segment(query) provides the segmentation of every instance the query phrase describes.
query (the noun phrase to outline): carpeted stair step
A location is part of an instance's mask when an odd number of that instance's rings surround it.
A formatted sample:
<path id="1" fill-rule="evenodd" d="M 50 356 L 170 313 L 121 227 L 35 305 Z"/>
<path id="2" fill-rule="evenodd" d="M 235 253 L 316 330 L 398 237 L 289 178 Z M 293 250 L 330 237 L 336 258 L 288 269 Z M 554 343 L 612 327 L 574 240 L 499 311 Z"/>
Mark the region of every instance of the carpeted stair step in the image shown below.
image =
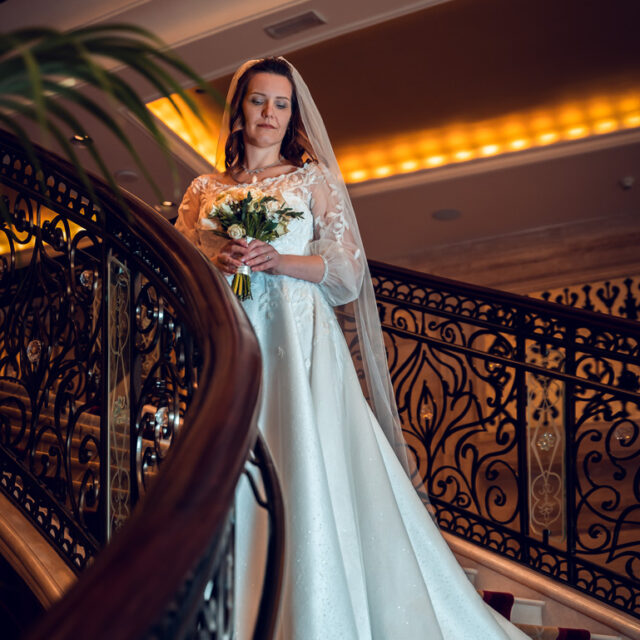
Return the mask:
<path id="1" fill-rule="evenodd" d="M 498 592 L 494 591 L 480 590 L 479 592 L 486 603 L 497 611 L 504 617 L 512 622 L 526 634 L 533 639 L 538 640 L 590 640 L 591 637 L 589 632 L 584 630 L 560 628 L 561 627 L 545 627 L 541 625 L 541 615 L 535 612 L 535 606 L 528 607 L 532 610 L 526 612 L 526 617 L 540 617 L 540 624 L 532 624 L 521 621 L 513 616 L 516 599 L 513 594 L 506 592 Z M 530 601 L 536 604 L 541 601 Z M 539 613 L 542 607 L 537 607 Z"/>
<path id="2" fill-rule="evenodd" d="M 582 629 L 571 629 L 559 627 L 542 627 L 534 625 L 518 624 L 515 625 L 524 632 L 528 636 L 534 640 L 591 640 L 591 635 L 589 631 Z"/>
<path id="3" fill-rule="evenodd" d="M 592 635 L 588 630 L 560 627 L 542 626 L 542 619 L 541 612 L 544 605 L 544 601 L 513 597 L 512 593 L 483 590 L 478 590 L 486 603 L 497 611 L 504 617 L 510 620 L 528 636 L 534 640 L 621 640 L 614 636 Z"/>
<path id="4" fill-rule="evenodd" d="M 538 626 L 542 625 L 542 611 L 544 607 L 544 601 L 518 597 L 515 597 L 512 593 L 484 590 L 478 590 L 485 602 L 497 611 L 504 617 L 515 623 L 520 623 Z"/>
<path id="5" fill-rule="evenodd" d="M 533 640 L 623 640 L 618 636 L 591 634 L 588 630 L 560 627 L 548 627 L 542 625 L 542 613 L 545 603 L 541 600 L 515 597 L 512 593 L 486 590 L 478 590 L 484 601 L 497 611 L 504 617 L 512 622 Z M 478 570 L 474 568 L 462 567 L 472 584 L 476 586 Z"/>

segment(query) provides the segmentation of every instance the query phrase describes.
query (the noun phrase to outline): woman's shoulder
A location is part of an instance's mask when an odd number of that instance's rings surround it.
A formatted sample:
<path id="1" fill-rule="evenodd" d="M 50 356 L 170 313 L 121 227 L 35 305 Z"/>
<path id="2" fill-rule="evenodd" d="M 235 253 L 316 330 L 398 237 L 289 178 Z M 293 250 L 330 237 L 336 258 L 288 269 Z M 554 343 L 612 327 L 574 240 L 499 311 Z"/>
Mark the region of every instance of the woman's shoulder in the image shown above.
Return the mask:
<path id="1" fill-rule="evenodd" d="M 216 170 L 212 172 L 207 174 L 202 174 L 194 178 L 191 183 L 191 187 L 198 189 L 202 189 L 202 188 L 211 184 L 219 184 L 223 182 L 224 178 L 224 174 L 222 174 Z"/>
<path id="2" fill-rule="evenodd" d="M 327 166 L 320 162 L 316 161 L 307 161 L 299 170 L 309 184 L 324 184 L 331 181 L 331 174 Z"/>
<path id="3" fill-rule="evenodd" d="M 305 165 L 306 171 L 307 181 L 310 186 L 315 189 L 334 191 L 337 187 L 340 181 L 334 175 L 327 165 L 321 162 L 309 162 Z"/>

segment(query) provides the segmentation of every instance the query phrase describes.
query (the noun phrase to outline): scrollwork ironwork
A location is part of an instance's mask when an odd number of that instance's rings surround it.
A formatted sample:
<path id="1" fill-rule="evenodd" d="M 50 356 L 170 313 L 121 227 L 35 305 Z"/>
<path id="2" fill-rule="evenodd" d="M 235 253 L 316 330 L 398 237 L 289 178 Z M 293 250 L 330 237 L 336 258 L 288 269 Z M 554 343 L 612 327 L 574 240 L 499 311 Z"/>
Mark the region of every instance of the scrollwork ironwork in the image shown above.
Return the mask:
<path id="1" fill-rule="evenodd" d="M 162 617 L 145 636 L 145 640 L 199 640 L 203 638 L 210 640 L 230 640 L 233 636 L 234 538 L 234 520 L 231 512 L 219 538 L 214 539 L 208 551 L 184 582 Z"/>
<path id="2" fill-rule="evenodd" d="M 86 537 L 83 562 L 69 561 L 77 570 L 124 521 L 173 442 L 196 384 L 195 349 L 188 330 L 189 318 L 179 286 L 163 266 L 161 253 L 130 230 L 126 217 L 118 214 L 116 200 L 96 203 L 74 177 L 43 161 L 40 180 L 22 151 L 8 139 L 2 139 L 0 178 L 2 196 L 9 215 L 0 221 L 0 450 L 23 466 L 24 492 L 38 484 L 44 491 L 38 504 L 51 500 L 48 510 L 64 514 L 70 528 L 63 537 L 52 536 L 64 558 L 70 559 L 63 546 L 77 537 Z M 5 491 L 24 508 L 28 501 L 16 499 L 15 481 L 7 479 Z M 117 274 L 111 265 L 119 265 Z"/>
<path id="3" fill-rule="evenodd" d="M 564 287 L 531 294 L 532 296 L 556 303 L 617 316 L 637 321 L 640 317 L 640 277 L 636 275 L 627 277 L 610 280 L 594 282 L 570 287 Z"/>
<path id="4" fill-rule="evenodd" d="M 640 327 L 538 301 L 469 286 L 373 263 L 371 269 L 403 431 L 414 467 L 414 483 L 444 529 L 516 559 L 530 567 L 640 616 L 640 370 L 638 363 Z M 601 292 L 612 307 L 613 289 Z"/>
<path id="5" fill-rule="evenodd" d="M 170 262 L 148 234 L 162 228 L 155 215 L 137 203 L 129 202 L 141 215 L 141 224 L 121 210 L 122 202 L 100 184 L 93 185 L 100 196 L 99 204 L 61 161 L 44 152 L 38 177 L 16 141 L 3 134 L 0 138 L 0 196 L 8 213 L 0 222 L 0 488 L 31 519 L 74 570 L 82 570 L 115 529 L 121 526 L 146 490 L 176 440 L 198 384 L 200 355 L 191 329 L 204 333 L 202 317 L 195 321 Z M 154 629 L 163 637 L 176 638 L 172 630 L 180 628 L 181 637 L 231 638 L 233 625 L 233 514 L 229 510 L 226 524 L 216 521 L 209 550 L 186 579 L 164 619 Z M 259 625 L 274 628 L 282 573 L 284 516 L 275 471 L 266 452 L 258 446 L 257 458 L 264 482 L 266 502 L 259 498 L 278 534 L 269 545 L 265 574 L 269 580 L 261 605 Z M 211 342 L 206 340 L 204 370 L 212 371 Z"/>

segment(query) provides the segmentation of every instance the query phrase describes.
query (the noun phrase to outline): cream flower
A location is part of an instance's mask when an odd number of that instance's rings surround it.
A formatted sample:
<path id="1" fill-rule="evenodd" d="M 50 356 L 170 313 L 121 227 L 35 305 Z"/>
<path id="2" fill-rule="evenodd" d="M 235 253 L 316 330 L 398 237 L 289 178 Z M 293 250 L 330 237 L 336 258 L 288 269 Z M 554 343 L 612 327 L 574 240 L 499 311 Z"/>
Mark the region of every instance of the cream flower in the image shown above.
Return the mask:
<path id="1" fill-rule="evenodd" d="M 227 233 L 231 239 L 238 240 L 244 236 L 246 232 L 243 226 L 239 224 L 235 224 L 228 227 Z"/>
<path id="2" fill-rule="evenodd" d="M 278 200 L 272 200 L 264 203 L 265 213 L 267 219 L 271 221 L 278 221 L 281 217 L 280 213 L 279 213 L 284 206 L 284 203 Z"/>
<path id="3" fill-rule="evenodd" d="M 251 189 L 250 192 L 252 199 L 250 204 L 249 209 L 254 212 L 261 212 L 270 203 L 262 202 L 264 198 L 268 197 L 266 193 L 258 189 Z"/>

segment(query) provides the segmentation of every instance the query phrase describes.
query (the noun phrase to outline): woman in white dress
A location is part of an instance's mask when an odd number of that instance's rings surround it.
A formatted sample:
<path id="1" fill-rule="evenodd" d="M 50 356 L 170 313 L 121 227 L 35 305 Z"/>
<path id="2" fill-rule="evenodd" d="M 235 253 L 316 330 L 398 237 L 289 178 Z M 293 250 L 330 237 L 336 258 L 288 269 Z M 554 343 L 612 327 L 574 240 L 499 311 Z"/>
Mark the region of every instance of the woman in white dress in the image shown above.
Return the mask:
<path id="1" fill-rule="evenodd" d="M 351 203 L 323 124 L 307 88 L 297 71 L 281 57 L 247 62 L 236 73 L 231 85 L 218 151 L 224 154 L 226 171 L 196 178 L 184 196 L 177 225 L 229 278 L 242 264 L 251 267 L 252 298 L 243 303 L 260 343 L 263 361 L 263 396 L 259 425 L 272 452 L 284 495 L 286 519 L 285 581 L 278 634 L 279 640 L 489 640 L 527 638 L 482 602 L 456 561 L 410 482 L 393 395 L 370 277 Z M 270 243 L 222 240 L 212 232 L 207 218 L 215 199 L 226 190 L 253 186 L 276 196 L 304 215 L 289 222 L 289 232 Z M 263 576 L 257 571 L 264 530 L 247 488 L 242 486 L 237 499 L 237 534 L 236 637 L 249 638 Z M 347 345 L 333 308 L 346 304 L 357 328 L 357 341 Z M 352 352 L 362 364 L 367 400 L 352 361 Z"/>

